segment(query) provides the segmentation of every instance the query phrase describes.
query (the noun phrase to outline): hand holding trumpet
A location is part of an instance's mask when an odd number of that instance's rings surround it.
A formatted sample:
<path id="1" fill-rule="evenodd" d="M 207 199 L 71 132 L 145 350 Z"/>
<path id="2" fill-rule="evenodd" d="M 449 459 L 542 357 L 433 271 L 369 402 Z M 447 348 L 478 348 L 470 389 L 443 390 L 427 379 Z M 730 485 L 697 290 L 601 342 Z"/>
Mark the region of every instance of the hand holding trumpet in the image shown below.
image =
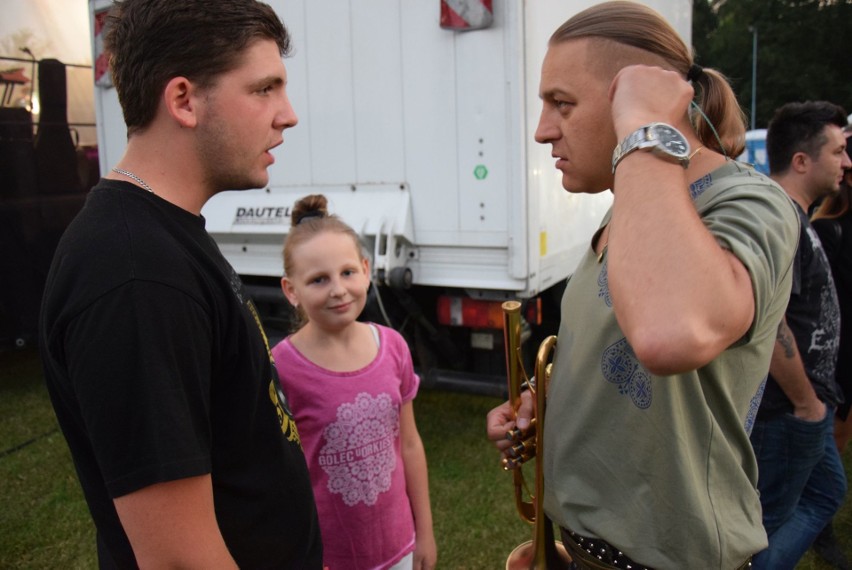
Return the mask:
<path id="1" fill-rule="evenodd" d="M 536 423 L 534 418 L 532 393 L 528 390 L 520 393 L 520 403 L 516 415 L 511 401 L 507 401 L 491 410 L 487 416 L 487 436 L 503 454 L 503 469 L 513 469 L 519 466 L 529 459 L 535 456 L 535 435 Z"/>
<path id="2" fill-rule="evenodd" d="M 514 301 L 503 302 L 504 320 L 504 332 L 509 400 L 487 414 L 487 435 L 503 453 L 503 469 L 512 471 L 516 507 L 522 519 L 534 525 L 533 539 L 518 546 L 509 555 L 506 565 L 507 570 L 523 570 L 546 568 L 553 570 L 566 570 L 571 567 L 571 559 L 561 542 L 555 540 L 552 523 L 543 510 L 544 483 L 542 461 L 536 461 L 534 490 L 528 489 L 520 466 L 542 449 L 547 387 L 551 371 L 550 361 L 557 342 L 556 336 L 550 335 L 540 344 L 535 361 L 535 372 L 531 380 L 523 368 L 521 354 L 521 303 Z M 525 495 L 530 497 L 529 501 L 524 500 Z"/>

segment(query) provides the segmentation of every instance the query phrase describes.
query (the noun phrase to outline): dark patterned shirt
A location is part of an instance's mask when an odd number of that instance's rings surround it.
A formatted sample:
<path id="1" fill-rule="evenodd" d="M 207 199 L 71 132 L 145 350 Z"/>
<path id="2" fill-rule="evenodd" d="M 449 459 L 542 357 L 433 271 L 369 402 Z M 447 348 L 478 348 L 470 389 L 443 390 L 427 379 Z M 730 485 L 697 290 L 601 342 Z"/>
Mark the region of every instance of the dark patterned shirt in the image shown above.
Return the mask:
<path id="1" fill-rule="evenodd" d="M 835 406 L 842 400 L 835 378 L 835 369 L 838 355 L 840 322 L 839 304 L 828 261 L 818 236 L 809 222 L 805 212 L 797 205 L 801 226 L 799 246 L 796 253 L 791 296 L 785 315 L 789 327 L 793 333 L 807 374 L 818 397 L 827 404 Z M 761 405 L 759 415 L 763 416 L 781 412 L 792 412 L 793 405 L 770 374 Z"/>

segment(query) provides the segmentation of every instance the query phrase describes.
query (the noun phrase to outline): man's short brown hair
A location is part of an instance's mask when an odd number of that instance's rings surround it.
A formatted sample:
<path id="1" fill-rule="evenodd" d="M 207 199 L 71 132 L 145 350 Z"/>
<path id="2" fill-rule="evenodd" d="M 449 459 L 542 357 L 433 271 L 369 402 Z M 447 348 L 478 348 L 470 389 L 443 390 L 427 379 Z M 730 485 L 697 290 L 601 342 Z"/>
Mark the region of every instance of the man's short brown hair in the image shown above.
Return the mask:
<path id="1" fill-rule="evenodd" d="M 284 25 L 269 5 L 253 0 L 116 0 L 107 18 L 104 45 L 110 56 L 111 71 L 128 130 L 128 136 L 148 126 L 154 118 L 165 85 L 174 77 L 185 77 L 203 88 L 212 86 L 218 76 L 236 68 L 246 48 L 258 39 L 268 39 L 276 42 L 283 57 L 290 52 L 290 37 Z"/>

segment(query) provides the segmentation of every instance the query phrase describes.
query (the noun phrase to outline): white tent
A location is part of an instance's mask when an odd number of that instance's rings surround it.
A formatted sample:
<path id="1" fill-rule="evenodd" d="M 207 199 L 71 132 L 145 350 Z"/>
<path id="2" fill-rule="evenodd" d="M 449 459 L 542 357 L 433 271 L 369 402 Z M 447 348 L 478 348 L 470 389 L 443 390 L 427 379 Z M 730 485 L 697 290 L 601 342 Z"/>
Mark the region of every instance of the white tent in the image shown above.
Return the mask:
<path id="1" fill-rule="evenodd" d="M 97 141 L 95 128 L 84 125 L 93 125 L 95 121 L 93 97 L 93 85 L 91 45 L 88 4 L 87 0 L 0 0 L 0 71 L 23 67 L 23 75 L 32 80 L 32 65 L 22 60 L 55 58 L 68 65 L 67 72 L 68 121 L 79 135 L 79 144 L 93 144 Z M 37 92 L 34 103 L 34 113 L 38 111 Z M 21 94 L 28 96 L 28 91 L 19 90 Z"/>

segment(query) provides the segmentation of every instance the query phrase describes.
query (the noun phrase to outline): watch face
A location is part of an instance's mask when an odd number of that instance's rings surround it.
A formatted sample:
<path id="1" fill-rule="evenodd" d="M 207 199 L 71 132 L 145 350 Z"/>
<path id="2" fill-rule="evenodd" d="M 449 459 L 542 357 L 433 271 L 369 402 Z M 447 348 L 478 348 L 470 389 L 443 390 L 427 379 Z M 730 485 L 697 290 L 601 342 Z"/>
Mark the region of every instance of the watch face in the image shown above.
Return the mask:
<path id="1" fill-rule="evenodd" d="M 657 124 L 654 128 L 656 136 L 662 146 L 670 153 L 676 156 L 687 156 L 689 151 L 689 146 L 687 142 L 679 132 L 674 128 L 664 124 Z"/>

